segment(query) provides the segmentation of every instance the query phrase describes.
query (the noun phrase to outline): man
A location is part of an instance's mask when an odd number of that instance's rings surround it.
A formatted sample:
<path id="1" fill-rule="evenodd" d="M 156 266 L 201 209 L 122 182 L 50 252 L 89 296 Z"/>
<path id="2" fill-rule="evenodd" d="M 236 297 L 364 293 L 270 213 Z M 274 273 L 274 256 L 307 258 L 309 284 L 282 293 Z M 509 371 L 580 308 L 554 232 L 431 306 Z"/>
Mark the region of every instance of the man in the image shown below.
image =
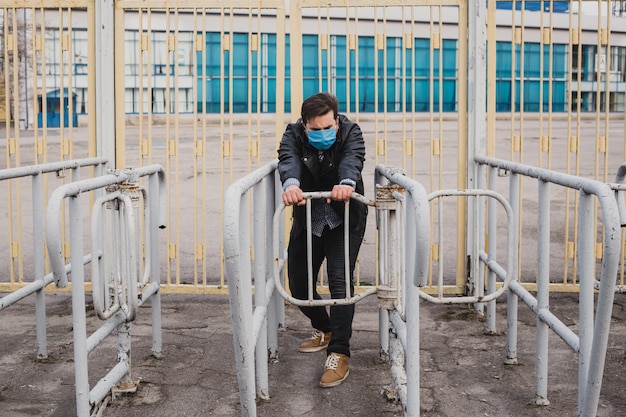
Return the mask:
<path id="1" fill-rule="evenodd" d="M 365 145 L 360 127 L 338 113 L 338 100 L 328 93 L 318 93 L 306 99 L 301 107 L 301 119 L 287 126 L 281 141 L 278 152 L 279 161 L 278 168 L 283 187 L 283 202 L 288 206 L 293 204 L 293 220 L 288 249 L 288 274 L 291 293 L 296 299 L 308 299 L 308 291 L 306 210 L 302 192 L 331 191 L 331 198 L 312 200 L 312 255 L 313 277 L 317 277 L 324 258 L 327 262 L 328 285 L 333 299 L 346 298 L 344 250 L 344 202 L 350 199 L 353 191 L 363 195 L 364 189 L 361 173 L 365 156 Z M 341 306 L 330 306 L 330 316 L 325 307 L 300 307 L 301 311 L 309 318 L 315 331 L 312 338 L 305 341 L 299 347 L 300 352 L 316 352 L 326 348 L 327 354 L 325 369 L 320 381 L 320 386 L 325 388 L 337 386 L 345 380 L 349 373 L 348 359 L 350 355 L 349 343 L 351 338 L 354 304 Z M 354 294 L 352 280 L 358 252 L 364 236 L 367 208 L 365 204 L 352 200 L 350 204 L 349 235 L 350 296 Z M 314 299 L 320 299 L 316 286 L 314 281 Z"/>

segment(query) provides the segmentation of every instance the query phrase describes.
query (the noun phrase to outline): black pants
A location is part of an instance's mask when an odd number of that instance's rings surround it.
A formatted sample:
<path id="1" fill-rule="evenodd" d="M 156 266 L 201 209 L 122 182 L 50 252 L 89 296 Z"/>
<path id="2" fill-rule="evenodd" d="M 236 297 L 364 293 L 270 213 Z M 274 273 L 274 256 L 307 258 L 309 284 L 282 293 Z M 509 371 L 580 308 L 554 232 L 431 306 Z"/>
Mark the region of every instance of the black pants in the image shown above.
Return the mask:
<path id="1" fill-rule="evenodd" d="M 342 225 L 332 230 L 325 228 L 321 237 L 312 236 L 313 295 L 315 299 L 322 299 L 316 289 L 317 278 L 322 263 L 325 257 L 327 261 L 328 283 L 332 299 L 346 298 L 344 251 L 344 229 Z M 352 332 L 352 324 L 354 313 L 354 304 L 339 306 L 330 306 L 330 317 L 325 307 L 300 307 L 301 311 L 309 318 L 313 327 L 318 330 L 324 332 L 332 331 L 332 336 L 327 351 L 343 354 L 350 356 L 349 344 Z M 292 296 L 297 299 L 308 299 L 307 242 L 307 234 L 305 229 L 296 235 L 292 231 L 288 249 L 288 269 L 289 283 Z M 363 236 L 349 236 L 349 251 L 350 295 L 354 294 L 353 276 L 356 260 Z"/>

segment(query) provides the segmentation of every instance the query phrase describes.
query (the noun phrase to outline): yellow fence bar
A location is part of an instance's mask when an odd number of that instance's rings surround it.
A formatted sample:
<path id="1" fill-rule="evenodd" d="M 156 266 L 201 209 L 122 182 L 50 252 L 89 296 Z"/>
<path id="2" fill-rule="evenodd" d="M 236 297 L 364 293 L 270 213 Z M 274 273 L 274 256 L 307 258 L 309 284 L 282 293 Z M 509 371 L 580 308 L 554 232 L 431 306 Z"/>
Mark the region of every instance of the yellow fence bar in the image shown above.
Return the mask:
<path id="1" fill-rule="evenodd" d="M 284 2 L 274 1 L 259 3 L 210 1 L 177 3 L 156 1 L 142 2 L 121 0 L 115 3 L 117 26 L 124 29 L 116 33 L 116 50 L 124 51 L 116 56 L 117 78 L 129 80 L 128 71 L 135 71 L 136 84 L 118 86 L 117 146 L 124 148 L 118 152 L 118 165 L 144 165 L 148 163 L 161 163 L 165 168 L 168 178 L 168 202 L 167 260 L 164 292 L 225 292 L 222 242 L 223 197 L 226 187 L 237 177 L 243 175 L 275 155 L 275 150 L 284 127 L 284 98 L 285 17 Z M 267 104 L 260 104 L 254 109 L 250 103 L 266 103 L 268 89 L 276 89 L 276 115 L 267 115 Z M 247 54 L 245 75 L 240 75 L 240 67 L 236 67 L 235 55 Z M 236 99 L 242 92 L 248 105 L 245 113 L 238 114 Z M 134 99 L 135 110 L 129 110 L 128 96 L 133 89 L 138 92 L 139 99 Z M 212 93 L 218 97 L 217 108 L 208 108 Z M 277 73 L 270 75 L 267 70 L 270 55 Z M 275 57 L 268 52 L 270 37 L 276 45 Z M 267 123 L 272 120 L 275 131 L 268 135 Z"/>

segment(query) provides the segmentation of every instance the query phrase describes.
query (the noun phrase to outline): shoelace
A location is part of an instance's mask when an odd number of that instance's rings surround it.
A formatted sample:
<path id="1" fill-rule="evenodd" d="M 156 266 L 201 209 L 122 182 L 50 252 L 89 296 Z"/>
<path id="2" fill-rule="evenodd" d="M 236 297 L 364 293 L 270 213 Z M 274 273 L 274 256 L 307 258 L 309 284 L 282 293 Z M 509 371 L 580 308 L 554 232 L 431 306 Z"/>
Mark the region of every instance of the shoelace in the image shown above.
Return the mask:
<path id="1" fill-rule="evenodd" d="M 335 370 L 337 369 L 338 363 L 340 358 L 337 354 L 331 353 L 327 358 L 326 365 L 325 363 L 325 368 Z"/>
<path id="2" fill-rule="evenodd" d="M 314 340 L 318 338 L 320 338 L 320 344 L 323 344 L 325 339 L 325 334 L 322 332 L 315 330 L 317 331 L 314 331 L 312 336 L 310 339 Z"/>

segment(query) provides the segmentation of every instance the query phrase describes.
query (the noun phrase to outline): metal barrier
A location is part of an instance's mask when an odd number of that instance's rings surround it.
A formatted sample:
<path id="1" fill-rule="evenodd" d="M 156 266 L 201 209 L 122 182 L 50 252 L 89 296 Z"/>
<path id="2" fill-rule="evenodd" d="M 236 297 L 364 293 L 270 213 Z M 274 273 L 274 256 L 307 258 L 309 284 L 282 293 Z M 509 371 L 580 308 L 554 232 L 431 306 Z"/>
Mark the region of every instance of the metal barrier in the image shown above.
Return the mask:
<path id="1" fill-rule="evenodd" d="M 405 176 L 398 170 L 378 165 L 375 172 L 376 194 L 376 213 L 379 242 L 379 263 L 380 285 L 378 289 L 379 306 L 380 350 L 383 357 L 388 357 L 391 365 L 392 382 L 390 392 L 395 392 L 407 416 L 420 416 L 420 358 L 419 309 L 420 295 L 418 287 L 426 283 L 428 279 L 430 244 L 430 208 L 425 190 L 421 184 Z"/>
<path id="2" fill-rule="evenodd" d="M 517 364 L 517 325 L 518 297 L 537 315 L 536 346 L 536 373 L 535 404 L 547 406 L 548 354 L 548 330 L 552 329 L 579 357 L 578 386 L 578 407 L 580 416 L 595 416 L 597 411 L 606 354 L 621 244 L 620 219 L 614 193 L 608 185 L 596 181 L 512 162 L 482 156 L 475 158 L 479 169 L 478 179 L 484 181 L 484 170 L 489 168 L 489 189 L 494 188 L 497 171 L 503 171 L 510 175 L 510 202 L 515 212 L 519 211 L 521 177 L 538 179 L 538 273 L 536 298 L 516 280 L 511 280 L 507 303 L 507 329 L 506 364 Z M 550 243 L 550 185 L 557 185 L 579 191 L 577 254 L 580 292 L 579 311 L 579 336 L 549 311 L 549 294 L 550 276 L 549 271 Z M 602 211 L 603 223 L 603 253 L 594 325 L 595 229 L 596 217 L 594 207 L 594 194 Z"/>
<path id="3" fill-rule="evenodd" d="M 615 195 L 619 210 L 620 222 L 623 231 L 626 226 L 626 203 L 624 199 L 624 191 L 626 191 L 626 184 L 624 184 L 624 180 L 626 177 L 626 163 L 622 163 L 618 168 L 615 183 L 611 184 L 607 184 L 615 191 Z M 618 281 L 616 287 L 616 292 L 621 293 L 626 293 L 625 276 L 625 266 L 624 251 L 620 257 L 620 264 L 618 276 Z M 622 236 L 622 243 L 624 240 L 625 236 Z M 596 286 L 598 286 L 599 282 L 596 282 Z M 626 350 L 626 343 L 625 345 L 625 352 Z M 623 244 L 621 248 L 624 248 Z"/>
<path id="4" fill-rule="evenodd" d="M 376 203 L 379 233 L 381 261 L 380 265 L 381 286 L 345 299 L 323 300 L 296 300 L 283 288 L 281 276 L 285 262 L 283 235 L 284 227 L 282 212 L 284 207 L 279 200 L 280 186 L 276 173 L 277 161 L 273 161 L 232 184 L 227 191 L 225 200 L 224 235 L 225 257 L 233 327 L 233 334 L 242 416 L 256 416 L 256 398 L 269 399 L 268 354 L 276 355 L 278 323 L 284 322 L 282 298 L 276 296 L 276 292 L 295 304 L 306 305 L 322 305 L 354 303 L 368 295 L 378 293 L 380 301 L 381 352 L 391 359 L 394 384 L 409 415 L 419 415 L 419 291 L 406 276 L 414 276 L 417 282 L 426 282 L 428 270 L 429 238 L 429 206 L 423 186 L 391 169 L 378 165 L 376 172 L 378 182 Z M 274 248 L 274 279 L 270 275 L 269 246 Z M 252 206 L 254 211 L 252 218 L 247 213 L 249 195 L 253 196 Z M 328 193 L 308 193 L 307 198 L 327 197 Z M 255 248 L 254 258 L 250 257 L 251 240 Z M 389 337 L 390 330 L 398 336 L 390 342 Z M 363 196 L 352 196 L 370 204 Z M 253 279 L 255 290 L 252 304 L 252 289 Z M 408 249 L 399 252 L 398 244 Z M 254 223 L 251 239 L 250 221 Z M 405 233 L 408 228 L 416 233 Z"/>
<path id="5" fill-rule="evenodd" d="M 131 323 L 134 319 L 138 308 L 150 298 L 152 307 L 152 351 L 155 356 L 160 356 L 162 351 L 159 258 L 157 230 L 165 225 L 165 174 L 161 165 L 152 165 L 143 168 L 118 171 L 104 176 L 67 184 L 56 189 L 50 197 L 46 220 L 46 241 L 54 279 L 58 287 L 65 287 L 68 283 L 67 271 L 62 253 L 61 229 L 64 199 L 68 198 L 71 253 L 72 295 L 76 405 L 78 417 L 92 416 L 106 405 L 105 397 L 122 380 L 124 384 L 120 389 L 126 391 L 135 389 L 138 382 L 131 379 Z M 87 338 L 85 306 L 85 270 L 82 262 L 84 249 L 83 220 L 80 203 L 84 192 L 107 189 L 108 194 L 97 199 L 92 211 L 92 254 L 97 253 L 102 256 L 92 256 L 92 282 L 94 306 L 99 317 L 106 321 Z M 100 342 L 117 329 L 117 364 L 90 389 L 88 370 L 88 355 Z M 141 244 L 135 232 L 135 210 L 139 208 L 141 202 L 144 207 L 144 222 L 146 253 L 145 261 L 138 259 L 138 249 Z M 148 176 L 148 191 L 139 185 L 140 177 Z M 136 273 L 143 270 L 143 274 Z"/>
<path id="6" fill-rule="evenodd" d="M 376 293 L 376 288 L 370 288 L 352 296 L 350 288 L 351 284 L 349 269 L 349 245 L 345 245 L 344 252 L 344 265 L 346 297 L 342 299 L 326 299 L 316 300 L 313 296 L 313 288 L 314 284 L 312 266 L 312 260 L 311 203 L 313 199 L 327 198 L 331 198 L 331 192 L 308 192 L 302 194 L 306 202 L 307 236 L 307 260 L 309 285 L 308 292 L 308 298 L 305 300 L 295 298 L 291 296 L 281 283 L 281 275 L 287 259 L 286 249 L 281 256 L 279 235 L 281 230 L 281 222 L 285 206 L 282 202 L 278 205 L 273 217 L 274 267 L 274 282 L 276 289 L 283 298 L 293 304 L 299 306 L 323 306 L 353 304 L 370 295 Z M 352 198 L 367 205 L 373 206 L 375 204 L 358 194 L 353 194 Z M 344 223 L 349 223 L 350 214 L 349 213 L 350 201 L 345 203 L 344 212 Z M 344 227 L 344 238 L 347 243 L 349 236 L 349 229 Z"/>
<path id="7" fill-rule="evenodd" d="M 31 177 L 32 207 L 33 264 L 34 268 L 33 280 L 8 294 L 0 299 L 0 311 L 14 304 L 32 294 L 37 294 L 35 303 L 36 317 L 37 356 L 40 359 L 48 357 L 47 345 L 46 322 L 45 288 L 54 280 L 52 274 L 45 274 L 44 240 L 43 236 L 44 226 L 44 209 L 47 198 L 44 183 L 45 174 L 71 171 L 71 181 L 78 181 L 80 177 L 80 168 L 87 167 L 93 167 L 95 176 L 102 175 L 107 160 L 103 158 L 90 158 L 86 159 L 72 160 L 0 170 L 0 181 Z M 92 257 L 88 256 L 79 262 L 85 263 L 90 261 Z M 72 269 L 70 265 L 65 266 L 68 272 Z"/>
<path id="8" fill-rule="evenodd" d="M 475 157 L 478 168 L 478 190 L 439 191 L 427 196 L 422 186 L 397 170 L 379 165 L 376 169 L 376 215 L 379 245 L 378 254 L 380 285 L 368 293 L 376 293 L 379 299 L 380 341 L 381 354 L 390 360 L 392 375 L 391 392 L 395 392 L 407 416 L 418 416 L 420 408 L 419 369 L 419 298 L 438 304 L 473 303 L 479 312 L 487 305 L 487 332 L 495 332 L 495 301 L 508 287 L 506 364 L 517 363 L 517 322 L 518 298 L 525 302 L 537 316 L 537 338 L 535 403 L 539 405 L 547 405 L 547 386 L 548 328 L 553 329 L 579 356 L 579 388 L 578 405 L 580 416 L 594 416 L 597 410 L 604 364 L 620 246 L 620 225 L 617 204 L 610 186 L 600 182 L 487 157 Z M 227 193 L 225 212 L 225 244 L 234 338 L 242 415 L 256 416 L 256 398 L 268 398 L 267 377 L 267 350 L 275 354 L 276 344 L 266 343 L 276 338 L 276 318 L 266 320 L 267 311 L 277 305 L 274 289 L 291 302 L 301 305 L 353 303 L 364 296 L 357 296 L 340 300 L 296 300 L 281 285 L 285 258 L 281 236 L 283 206 L 277 199 L 276 161 L 233 184 Z M 478 219 L 474 225 L 474 235 L 478 242 L 470 269 L 474 286 L 470 295 L 444 297 L 440 273 L 436 297 L 418 288 L 429 283 L 430 229 L 430 200 L 446 196 L 471 196 Z M 580 337 L 549 311 L 549 188 L 550 184 L 580 191 L 577 254 L 580 277 Z M 538 290 L 536 299 L 517 281 L 520 176 L 539 179 L 538 230 Z M 255 224 L 254 240 L 275 247 L 275 280 L 267 279 L 267 252 L 254 254 L 255 307 L 250 303 L 252 290 L 249 225 L 250 220 Z M 593 280 L 595 259 L 593 194 L 603 212 L 603 262 L 599 281 Z M 507 215 L 508 243 L 506 251 L 507 265 L 504 269 L 496 260 L 497 234 L 496 202 L 500 203 Z M 504 172 L 510 176 L 509 202 L 495 191 L 497 174 Z M 247 195 L 251 190 L 254 194 L 256 211 L 252 220 L 246 215 Z M 276 207 L 273 237 L 267 232 L 268 212 Z M 599 288 L 596 321 L 594 325 L 594 281 Z M 309 198 L 326 197 L 326 193 L 310 193 Z M 489 188 L 485 187 L 488 166 Z"/>

